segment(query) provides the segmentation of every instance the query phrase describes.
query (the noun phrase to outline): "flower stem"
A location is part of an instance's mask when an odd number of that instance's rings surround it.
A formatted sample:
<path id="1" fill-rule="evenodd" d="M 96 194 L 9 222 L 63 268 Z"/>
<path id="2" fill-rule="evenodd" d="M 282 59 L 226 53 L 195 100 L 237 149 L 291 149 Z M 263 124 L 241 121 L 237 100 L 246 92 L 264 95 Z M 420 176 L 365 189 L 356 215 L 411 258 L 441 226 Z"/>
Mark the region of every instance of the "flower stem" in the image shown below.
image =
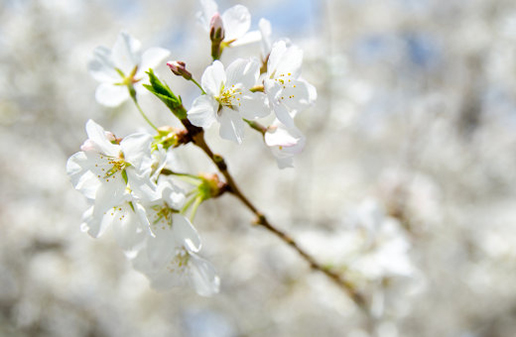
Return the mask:
<path id="1" fill-rule="evenodd" d="M 268 128 L 255 121 L 252 121 L 247 119 L 243 119 L 251 128 L 259 132 L 264 136 L 267 131 Z"/>
<path id="2" fill-rule="evenodd" d="M 198 197 L 193 197 L 189 199 L 185 204 L 181 210 L 181 212 L 179 213 L 185 214 L 186 212 L 197 198 Z"/>
<path id="3" fill-rule="evenodd" d="M 195 202 L 192 208 L 192 210 L 190 214 L 190 221 L 193 222 L 198 208 L 201 203 L 202 203 L 203 200 L 204 199 L 199 196 L 197 196 L 195 200 Z"/>
<path id="4" fill-rule="evenodd" d="M 183 177 L 190 178 L 196 181 L 199 181 L 196 183 L 192 183 L 192 185 L 194 185 L 198 186 L 201 182 L 202 178 L 197 175 L 186 173 L 175 172 L 169 169 L 165 169 L 162 169 L 160 173 L 164 175 L 173 175 L 179 177 Z"/>
<path id="5" fill-rule="evenodd" d="M 129 85 L 128 87 L 130 94 L 131 97 L 134 103 L 141 115 L 150 126 L 156 131 L 158 131 L 157 127 L 152 123 L 143 111 L 137 100 L 136 95 L 136 91 L 135 93 L 134 88 L 129 88 Z"/>
<path id="6" fill-rule="evenodd" d="M 201 90 L 202 94 L 206 94 L 205 90 L 202 87 L 193 77 L 189 80 L 191 81 Z"/>

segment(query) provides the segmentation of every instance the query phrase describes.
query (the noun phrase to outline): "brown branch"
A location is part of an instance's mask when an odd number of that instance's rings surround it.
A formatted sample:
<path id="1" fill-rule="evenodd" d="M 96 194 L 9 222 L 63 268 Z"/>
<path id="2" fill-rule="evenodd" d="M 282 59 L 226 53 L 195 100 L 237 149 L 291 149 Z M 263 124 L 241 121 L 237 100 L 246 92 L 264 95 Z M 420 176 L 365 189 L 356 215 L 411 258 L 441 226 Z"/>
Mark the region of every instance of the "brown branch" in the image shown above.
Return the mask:
<path id="1" fill-rule="evenodd" d="M 351 298 L 362 310 L 367 311 L 367 303 L 364 297 L 355 287 L 351 282 L 336 272 L 320 264 L 309 254 L 296 243 L 292 237 L 277 228 L 270 223 L 264 214 L 259 211 L 240 190 L 228 170 L 227 165 L 223 157 L 214 153 L 204 139 L 204 132 L 195 127 L 192 131 L 192 140 L 195 145 L 202 149 L 226 179 L 227 191 L 232 194 L 244 204 L 256 217 L 255 224 L 263 227 L 273 233 L 279 238 L 299 253 L 304 260 L 306 260 L 312 269 L 323 273 L 348 294 Z M 189 123 L 184 125 L 190 132 L 189 127 Z"/>
<path id="2" fill-rule="evenodd" d="M 310 255 L 299 246 L 289 235 L 270 224 L 265 216 L 260 213 L 253 212 L 257 216 L 257 220 L 255 223 L 264 227 L 273 233 L 299 253 L 309 264 L 312 269 L 319 271 L 325 274 L 335 283 L 345 291 L 362 310 L 367 310 L 365 298 L 355 289 L 354 285 L 339 274 L 320 264 Z"/>

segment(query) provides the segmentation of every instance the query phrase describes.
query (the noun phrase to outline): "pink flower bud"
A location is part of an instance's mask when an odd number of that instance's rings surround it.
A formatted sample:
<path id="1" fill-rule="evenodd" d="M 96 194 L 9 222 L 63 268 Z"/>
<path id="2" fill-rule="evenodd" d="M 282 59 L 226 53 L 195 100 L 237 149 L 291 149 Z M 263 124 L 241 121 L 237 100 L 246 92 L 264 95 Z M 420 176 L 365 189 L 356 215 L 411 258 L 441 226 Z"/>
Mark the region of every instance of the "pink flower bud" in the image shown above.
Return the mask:
<path id="1" fill-rule="evenodd" d="M 192 77 L 191 73 L 186 70 L 186 65 L 184 62 L 180 61 L 171 61 L 167 62 L 167 65 L 170 69 L 175 75 L 184 77 L 185 79 L 190 80 Z"/>
<path id="2" fill-rule="evenodd" d="M 224 40 L 225 33 L 222 19 L 219 13 L 217 12 L 216 12 L 211 19 L 210 24 L 210 40 L 220 42 Z"/>

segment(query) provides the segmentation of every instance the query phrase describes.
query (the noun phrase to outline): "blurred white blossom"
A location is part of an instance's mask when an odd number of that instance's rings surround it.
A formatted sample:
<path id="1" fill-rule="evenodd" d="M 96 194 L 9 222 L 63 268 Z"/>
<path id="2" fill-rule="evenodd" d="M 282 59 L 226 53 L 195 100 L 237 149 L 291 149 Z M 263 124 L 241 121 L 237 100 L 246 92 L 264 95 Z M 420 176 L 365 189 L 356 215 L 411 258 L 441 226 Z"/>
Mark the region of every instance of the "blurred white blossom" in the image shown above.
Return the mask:
<path id="1" fill-rule="evenodd" d="M 114 107 L 119 105 L 131 97 L 128 86 L 132 88 L 139 94 L 148 92 L 142 86 L 146 77 L 145 72 L 152 68 L 156 67 L 162 61 L 169 56 L 170 52 L 166 49 L 155 47 L 149 49 L 142 53 L 141 50 L 141 43 L 126 32 L 121 32 L 111 50 L 106 47 L 100 46 L 94 50 L 93 57 L 88 66 L 90 73 L 95 79 L 101 83 L 96 90 L 95 97 L 100 104 L 110 107 Z"/>

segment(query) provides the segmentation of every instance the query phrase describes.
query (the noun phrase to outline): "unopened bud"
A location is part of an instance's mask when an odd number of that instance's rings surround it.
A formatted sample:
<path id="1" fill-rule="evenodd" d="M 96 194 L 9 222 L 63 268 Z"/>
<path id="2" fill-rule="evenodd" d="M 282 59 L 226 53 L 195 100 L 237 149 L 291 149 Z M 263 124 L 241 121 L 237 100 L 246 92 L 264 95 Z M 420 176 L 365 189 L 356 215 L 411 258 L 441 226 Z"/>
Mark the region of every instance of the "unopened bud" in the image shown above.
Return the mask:
<path id="1" fill-rule="evenodd" d="M 210 24 L 210 37 L 211 41 L 219 43 L 223 41 L 225 36 L 225 32 L 223 22 L 221 17 L 219 13 L 217 13 L 219 12 L 215 13 L 211 19 Z"/>
<path id="2" fill-rule="evenodd" d="M 167 62 L 167 65 L 174 74 L 178 76 L 181 76 L 187 80 L 189 80 L 192 78 L 192 74 L 186 70 L 186 65 L 184 62 L 180 61 L 171 61 Z"/>

